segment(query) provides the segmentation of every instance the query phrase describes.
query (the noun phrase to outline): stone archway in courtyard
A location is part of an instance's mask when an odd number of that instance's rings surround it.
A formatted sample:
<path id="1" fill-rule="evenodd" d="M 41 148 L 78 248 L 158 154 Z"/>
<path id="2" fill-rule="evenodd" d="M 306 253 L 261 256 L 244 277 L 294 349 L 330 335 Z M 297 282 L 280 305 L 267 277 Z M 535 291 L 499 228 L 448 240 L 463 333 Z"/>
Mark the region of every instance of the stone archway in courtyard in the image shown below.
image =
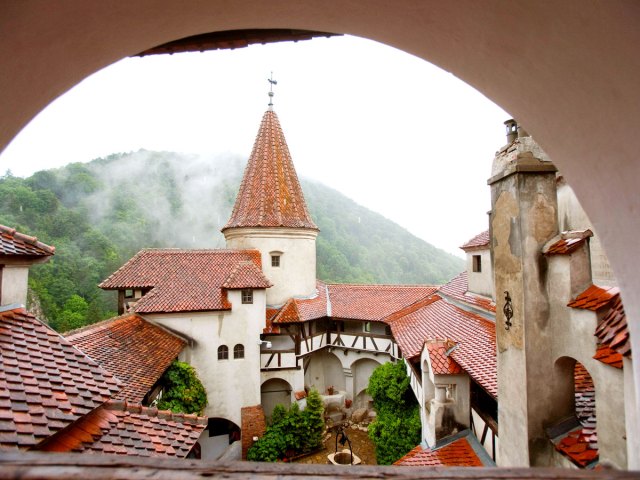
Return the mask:
<path id="1" fill-rule="evenodd" d="M 109 2 L 58 2 L 50 4 L 29 0 L 7 4 L 0 20 L 0 54 L 4 75 L 0 76 L 0 105 L 4 105 L 0 123 L 0 148 L 4 148 L 24 125 L 55 98 L 96 71 L 124 57 L 173 40 L 212 31 L 283 27 L 353 34 L 395 46 L 431 62 L 456 75 L 505 108 L 524 125 L 557 164 L 574 189 L 601 236 L 620 284 L 630 325 L 633 349 L 640 352 L 640 257 L 638 250 L 640 198 L 637 193 L 640 164 L 637 160 L 640 138 L 634 133 L 640 113 L 640 91 L 637 87 L 640 62 L 638 55 L 640 6 L 634 1 L 584 3 L 578 0 L 561 1 L 550 8 L 543 2 L 516 3 L 463 1 L 413 0 L 372 4 L 363 0 L 348 2 L 334 0 L 305 4 L 303 9 L 293 0 L 262 2 L 256 0 L 192 2 L 156 1 L 151 9 L 146 3 L 132 2 L 113 8 Z M 633 419 L 632 452 L 640 452 L 640 419 Z M 640 356 L 635 355 L 636 410 L 640 410 Z M 630 468 L 640 468 L 640 454 L 631 459 Z"/>
<path id="2" fill-rule="evenodd" d="M 265 417 L 270 418 L 275 406 L 279 404 L 288 409 L 291 405 L 293 388 L 287 381 L 277 378 L 273 378 L 264 382 L 261 386 L 261 404 L 263 408 Z"/>
<path id="3" fill-rule="evenodd" d="M 346 382 L 344 368 L 336 353 L 328 351 L 328 349 L 324 349 L 315 352 L 309 356 L 309 363 L 305 372 L 305 386 L 311 388 L 316 388 L 321 395 L 327 395 L 330 387 L 333 387 L 333 392 L 346 391 Z"/>
<path id="4" fill-rule="evenodd" d="M 366 391 L 368 386 L 370 376 L 377 367 L 382 364 L 372 359 L 365 358 L 357 360 L 351 365 L 352 383 L 352 394 L 354 408 L 369 407 L 372 399 L 371 398 Z"/>

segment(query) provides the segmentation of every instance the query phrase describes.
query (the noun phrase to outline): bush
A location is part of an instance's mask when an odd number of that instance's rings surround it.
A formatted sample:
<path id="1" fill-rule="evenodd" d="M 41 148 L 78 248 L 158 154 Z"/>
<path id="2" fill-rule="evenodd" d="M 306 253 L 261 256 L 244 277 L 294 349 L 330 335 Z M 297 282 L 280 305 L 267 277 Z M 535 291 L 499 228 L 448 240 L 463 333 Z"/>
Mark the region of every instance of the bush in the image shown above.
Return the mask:
<path id="1" fill-rule="evenodd" d="M 314 389 L 308 393 L 306 410 L 300 411 L 298 404 L 294 403 L 288 411 L 281 405 L 276 405 L 272 414 L 271 424 L 267 429 L 264 436 L 257 441 L 248 451 L 247 459 L 253 461 L 265 461 L 274 462 L 294 455 L 308 452 L 320 446 L 322 441 L 322 434 L 324 430 L 324 422 L 323 418 L 324 406 L 318 392 Z"/>
<path id="2" fill-rule="evenodd" d="M 164 374 L 161 381 L 165 384 L 165 391 L 157 405 L 160 410 L 170 410 L 176 413 L 196 414 L 201 415 L 207 404 L 207 399 L 206 392 L 196 373 L 195 369 L 190 365 L 184 362 L 174 361 Z"/>
<path id="3" fill-rule="evenodd" d="M 420 442 L 421 427 L 419 407 L 410 387 L 410 380 L 406 373 L 406 367 L 404 361 L 394 363 L 386 363 L 376 368 L 370 377 L 368 391 L 372 397 L 377 415 L 375 420 L 369 427 L 369 436 L 374 443 L 375 447 L 377 463 L 383 465 L 391 464 L 406 454 Z"/>

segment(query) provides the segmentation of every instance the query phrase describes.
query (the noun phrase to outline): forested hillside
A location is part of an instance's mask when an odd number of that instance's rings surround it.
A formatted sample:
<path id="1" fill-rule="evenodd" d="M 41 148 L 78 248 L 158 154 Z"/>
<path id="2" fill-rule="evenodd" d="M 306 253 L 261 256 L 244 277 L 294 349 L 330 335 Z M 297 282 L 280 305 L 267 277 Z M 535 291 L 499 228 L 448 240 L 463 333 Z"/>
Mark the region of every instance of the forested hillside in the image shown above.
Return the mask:
<path id="1" fill-rule="evenodd" d="M 246 160 L 236 156 L 203 157 L 164 152 L 141 152 L 114 155 L 84 164 L 74 163 L 60 169 L 41 171 L 26 179 L 15 177 L 8 173 L 0 179 L 0 222 L 56 247 L 56 254 L 49 263 L 32 268 L 30 279 L 30 306 L 60 332 L 115 315 L 116 301 L 115 293 L 102 291 L 96 286 L 140 249 L 146 247 L 217 248 L 225 246 L 220 230 L 230 214 Z M 338 192 L 315 182 L 301 181 L 312 216 L 321 230 L 318 240 L 318 277 L 325 281 L 359 283 L 442 283 L 463 269 L 463 261 L 433 247 L 385 218 L 358 205 Z"/>

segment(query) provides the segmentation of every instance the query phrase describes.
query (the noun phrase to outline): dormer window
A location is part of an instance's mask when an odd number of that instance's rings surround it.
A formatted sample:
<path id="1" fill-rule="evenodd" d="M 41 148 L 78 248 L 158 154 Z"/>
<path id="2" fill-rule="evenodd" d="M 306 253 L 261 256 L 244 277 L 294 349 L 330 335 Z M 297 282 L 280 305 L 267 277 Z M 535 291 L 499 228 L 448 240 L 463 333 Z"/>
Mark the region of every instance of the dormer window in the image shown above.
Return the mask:
<path id="1" fill-rule="evenodd" d="M 481 255 L 473 255 L 472 258 L 472 271 L 475 272 L 481 272 L 482 270 L 481 259 Z"/>
<path id="2" fill-rule="evenodd" d="M 253 290 L 251 289 L 243 289 L 241 293 L 242 300 L 242 304 L 253 304 Z"/>
<path id="3" fill-rule="evenodd" d="M 271 266 L 275 268 L 280 267 L 280 254 L 272 254 L 271 257 Z"/>

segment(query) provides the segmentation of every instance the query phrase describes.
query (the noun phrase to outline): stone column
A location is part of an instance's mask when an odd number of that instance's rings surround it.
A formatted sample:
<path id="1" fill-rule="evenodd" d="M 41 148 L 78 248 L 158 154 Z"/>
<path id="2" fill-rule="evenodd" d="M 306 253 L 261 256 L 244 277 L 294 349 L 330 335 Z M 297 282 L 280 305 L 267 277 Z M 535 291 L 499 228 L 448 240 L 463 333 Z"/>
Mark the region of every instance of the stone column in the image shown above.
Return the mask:
<path id="1" fill-rule="evenodd" d="M 553 384 L 550 379 L 553 369 L 547 325 L 549 318 L 549 304 L 545 287 L 546 261 L 542 253 L 542 246 L 557 233 L 556 169 L 551 162 L 540 160 L 529 149 L 526 141 L 519 139 L 498 153 L 494 162 L 493 176 L 488 182 L 491 187 L 492 208 L 490 223 L 496 302 L 496 321 L 500 442 L 498 456 L 500 466 L 530 466 L 543 464 L 551 446 L 545 435 L 544 428 L 548 409 L 552 407 Z"/>

